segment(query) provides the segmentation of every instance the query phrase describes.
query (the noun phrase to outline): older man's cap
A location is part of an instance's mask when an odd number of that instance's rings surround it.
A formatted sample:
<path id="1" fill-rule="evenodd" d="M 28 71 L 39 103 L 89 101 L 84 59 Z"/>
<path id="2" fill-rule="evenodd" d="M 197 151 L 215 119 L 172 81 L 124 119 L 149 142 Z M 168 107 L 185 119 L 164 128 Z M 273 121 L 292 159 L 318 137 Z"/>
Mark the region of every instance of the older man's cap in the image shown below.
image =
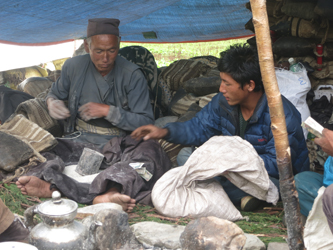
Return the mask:
<path id="1" fill-rule="evenodd" d="M 119 30 L 118 25 L 119 27 L 120 20 L 116 19 L 108 18 L 96 18 L 94 19 L 90 19 L 88 20 L 87 33 L 87 37 L 90 37 L 95 35 L 106 34 L 110 34 L 114 35 L 119 36 Z"/>

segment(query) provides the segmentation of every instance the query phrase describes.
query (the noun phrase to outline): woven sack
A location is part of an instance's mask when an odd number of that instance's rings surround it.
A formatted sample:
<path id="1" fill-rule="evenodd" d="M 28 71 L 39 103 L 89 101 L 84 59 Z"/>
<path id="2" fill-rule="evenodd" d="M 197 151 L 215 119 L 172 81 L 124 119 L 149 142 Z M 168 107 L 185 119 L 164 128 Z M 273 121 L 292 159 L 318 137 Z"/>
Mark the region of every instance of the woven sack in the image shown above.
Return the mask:
<path id="1" fill-rule="evenodd" d="M 159 139 L 158 142 L 161 146 L 162 148 L 166 153 L 172 163 L 172 167 L 176 167 L 178 166 L 177 161 L 177 156 L 180 151 L 184 146 L 185 145 L 177 144 L 165 141 L 164 139 Z"/>
<path id="2" fill-rule="evenodd" d="M 304 19 L 309 19 L 307 20 L 315 19 L 319 17 L 319 15 L 314 12 L 315 6 L 316 6 L 316 2 L 309 2 L 305 1 L 301 2 L 293 0 L 289 0 L 282 6 L 281 10 L 283 13 L 289 16 L 298 17 Z"/>
<path id="3" fill-rule="evenodd" d="M 175 91 L 182 87 L 183 83 L 188 80 L 194 78 L 201 76 L 203 76 L 209 72 L 211 68 L 210 66 L 198 60 L 190 60 L 183 59 L 176 61 L 171 64 L 165 69 L 160 73 L 159 77 L 163 79 L 167 84 L 169 88 L 171 91 Z"/>
<path id="4" fill-rule="evenodd" d="M 50 133 L 43 129 L 33 122 L 29 120 L 22 115 L 13 115 L 2 125 L 0 127 L 0 131 L 11 135 L 16 137 L 29 144 L 32 149 L 36 151 L 36 153 L 44 151 L 53 148 L 57 143 L 57 141 Z M 15 151 L 18 152 L 20 151 Z"/>
<path id="5" fill-rule="evenodd" d="M 26 79 L 18 85 L 17 89 L 24 92 L 29 94 L 33 96 L 33 97 L 37 97 L 37 95 L 49 88 L 52 84 L 52 81 L 47 78 L 43 77 L 31 77 L 27 79 Z"/>
<path id="6" fill-rule="evenodd" d="M 219 92 L 219 88 L 221 83 L 221 80 L 219 76 L 214 76 L 212 77 L 204 77 L 194 78 L 189 80 L 184 83 L 183 88 L 185 89 L 187 93 L 191 93 L 197 96 L 202 96 L 210 94 Z"/>
<path id="7" fill-rule="evenodd" d="M 290 36 L 286 37 L 281 37 L 274 42 L 273 45 L 273 53 L 280 56 L 291 57 L 299 57 L 304 56 L 313 55 L 313 50 L 315 47 L 315 43 L 308 39 Z"/>
<path id="8" fill-rule="evenodd" d="M 31 99 L 26 101 L 19 104 L 15 112 L 15 114 L 19 114 L 25 116 L 27 119 L 36 124 L 50 133 L 54 136 L 57 137 L 61 137 L 63 134 L 63 127 L 58 120 L 53 119 L 49 114 L 46 103 L 45 103 L 44 99 L 36 98 L 35 99 Z"/>

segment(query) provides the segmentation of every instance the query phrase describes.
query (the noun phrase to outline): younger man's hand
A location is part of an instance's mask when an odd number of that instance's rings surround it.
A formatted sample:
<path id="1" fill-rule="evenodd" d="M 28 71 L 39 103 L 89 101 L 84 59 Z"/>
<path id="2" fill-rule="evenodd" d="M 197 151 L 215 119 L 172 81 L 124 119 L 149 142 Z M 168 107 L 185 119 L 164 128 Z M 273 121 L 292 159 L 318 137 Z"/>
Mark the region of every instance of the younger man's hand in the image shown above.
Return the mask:
<path id="1" fill-rule="evenodd" d="M 159 139 L 163 138 L 168 134 L 168 130 L 165 128 L 160 128 L 153 125 L 146 125 L 138 128 L 131 133 L 132 138 L 139 140 L 142 138 L 143 138 L 143 140 L 155 139 Z"/>

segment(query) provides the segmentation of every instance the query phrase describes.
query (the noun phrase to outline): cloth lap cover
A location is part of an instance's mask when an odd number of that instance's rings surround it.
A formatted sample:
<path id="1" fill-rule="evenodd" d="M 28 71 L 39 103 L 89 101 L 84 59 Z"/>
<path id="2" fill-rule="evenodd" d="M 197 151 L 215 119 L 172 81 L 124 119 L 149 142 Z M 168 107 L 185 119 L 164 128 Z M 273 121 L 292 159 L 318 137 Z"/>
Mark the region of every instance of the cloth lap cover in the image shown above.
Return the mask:
<path id="1" fill-rule="evenodd" d="M 224 174 L 233 184 L 256 198 L 275 204 L 278 200 L 279 196 L 277 188 L 270 180 L 264 165 L 264 163 L 251 144 L 237 136 L 214 136 L 196 150 L 192 154 L 184 166 L 171 169 L 160 178 L 156 183 L 152 192 L 152 201 L 156 209 L 161 213 L 167 216 L 173 217 L 184 216 L 191 216 L 195 218 L 206 216 L 213 216 L 233 221 L 242 219 L 242 216 L 230 200 L 220 184 L 211 178 Z"/>

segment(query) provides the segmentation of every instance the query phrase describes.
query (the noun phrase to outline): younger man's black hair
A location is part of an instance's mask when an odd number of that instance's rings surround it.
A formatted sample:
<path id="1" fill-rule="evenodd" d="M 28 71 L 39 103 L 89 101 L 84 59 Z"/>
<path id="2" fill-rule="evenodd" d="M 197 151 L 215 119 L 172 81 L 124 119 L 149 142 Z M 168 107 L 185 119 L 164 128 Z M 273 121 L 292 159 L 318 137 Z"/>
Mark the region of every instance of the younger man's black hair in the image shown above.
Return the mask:
<path id="1" fill-rule="evenodd" d="M 264 91 L 264 89 L 260 69 L 258 55 L 256 50 L 247 44 L 239 44 L 232 46 L 227 50 L 220 53 L 220 57 L 218 65 L 219 72 L 227 73 L 237 82 L 241 85 L 241 88 L 251 80 L 255 82 L 254 92 Z"/>

